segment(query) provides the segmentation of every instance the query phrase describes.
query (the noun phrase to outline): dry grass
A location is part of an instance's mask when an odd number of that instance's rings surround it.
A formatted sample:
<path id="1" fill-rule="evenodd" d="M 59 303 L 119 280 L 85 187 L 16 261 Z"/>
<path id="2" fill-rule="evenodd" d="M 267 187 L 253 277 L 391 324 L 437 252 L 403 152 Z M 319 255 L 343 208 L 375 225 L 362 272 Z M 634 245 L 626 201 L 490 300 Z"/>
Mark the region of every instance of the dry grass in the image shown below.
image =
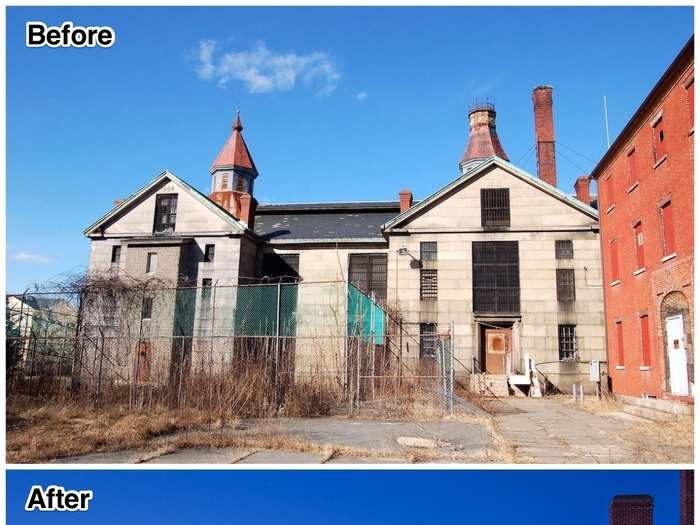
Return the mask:
<path id="1" fill-rule="evenodd" d="M 592 395 L 588 396 L 584 396 L 584 402 L 582 405 L 577 401 L 575 406 L 596 415 L 603 414 L 608 414 L 614 412 L 622 412 L 624 407 L 623 403 L 613 396 L 604 396 L 599 399 L 595 396 Z M 571 396 L 558 396 L 563 399 L 573 403 Z"/>
<path id="2" fill-rule="evenodd" d="M 83 404 L 61 403 L 50 405 L 26 398 L 13 397 L 7 400 L 7 430 L 6 441 L 7 461 L 13 463 L 42 462 L 61 457 L 93 452 L 117 450 L 142 447 L 153 438 L 174 433 L 186 429 L 201 427 L 208 423 L 206 416 L 194 410 L 178 410 L 154 409 L 147 413 L 130 411 L 124 406 L 95 409 Z"/>

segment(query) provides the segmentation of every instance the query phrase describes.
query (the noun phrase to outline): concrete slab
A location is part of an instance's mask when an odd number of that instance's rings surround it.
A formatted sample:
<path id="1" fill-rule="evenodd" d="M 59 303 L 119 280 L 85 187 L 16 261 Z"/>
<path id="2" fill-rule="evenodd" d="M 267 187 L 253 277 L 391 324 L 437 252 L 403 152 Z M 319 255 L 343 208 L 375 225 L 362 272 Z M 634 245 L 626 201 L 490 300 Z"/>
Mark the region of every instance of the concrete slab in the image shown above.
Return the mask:
<path id="1" fill-rule="evenodd" d="M 51 462 L 53 463 L 80 464 L 125 464 L 136 463 L 148 453 L 142 450 L 121 450 L 123 451 L 104 452 L 94 453 L 57 459 Z"/>
<path id="2" fill-rule="evenodd" d="M 405 459 L 401 458 L 382 458 L 364 457 L 342 456 L 331 458 L 326 464 L 404 464 L 409 462 Z"/>
<path id="3" fill-rule="evenodd" d="M 260 450 L 240 460 L 237 464 L 273 464 L 277 463 L 282 464 L 321 464 L 322 456 L 318 454 L 303 452 L 296 452 L 277 450 Z"/>
<path id="4" fill-rule="evenodd" d="M 191 449 L 181 449 L 169 454 L 159 456 L 148 461 L 145 463 L 154 464 L 228 464 L 233 463 L 253 453 L 245 449 L 227 448 L 193 448 Z"/>

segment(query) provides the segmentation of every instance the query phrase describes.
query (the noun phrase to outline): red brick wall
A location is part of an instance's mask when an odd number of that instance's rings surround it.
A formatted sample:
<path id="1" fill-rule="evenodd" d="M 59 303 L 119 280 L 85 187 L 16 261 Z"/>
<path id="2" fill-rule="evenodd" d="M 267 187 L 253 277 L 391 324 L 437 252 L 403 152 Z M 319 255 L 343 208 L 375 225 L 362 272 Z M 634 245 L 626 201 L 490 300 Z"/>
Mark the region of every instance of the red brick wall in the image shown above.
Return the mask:
<path id="1" fill-rule="evenodd" d="M 686 297 L 690 306 L 690 317 L 686 331 L 690 355 L 692 350 L 693 185 L 693 125 L 686 86 L 693 73 L 692 61 L 668 82 L 662 95 L 647 108 L 643 121 L 627 138 L 605 165 L 600 166 L 598 186 L 603 264 L 608 356 L 613 392 L 635 396 L 647 394 L 668 398 L 663 323 L 658 312 L 663 298 L 672 291 L 681 291 Z M 670 197 L 673 209 L 673 234 L 675 242 L 675 257 L 665 258 L 660 204 Z M 640 314 L 645 312 L 649 315 L 651 367 L 642 367 L 642 347 Z M 662 116 L 666 157 L 659 160 L 655 159 L 652 126 L 661 111 Z M 644 271 L 637 272 L 637 248 L 633 231 L 639 220 L 643 234 Z M 618 244 L 620 283 L 613 286 L 610 241 L 616 237 Z M 615 321 L 622 319 L 625 367 L 618 367 Z M 630 176 L 628 154 L 634 148 L 634 176 Z"/>

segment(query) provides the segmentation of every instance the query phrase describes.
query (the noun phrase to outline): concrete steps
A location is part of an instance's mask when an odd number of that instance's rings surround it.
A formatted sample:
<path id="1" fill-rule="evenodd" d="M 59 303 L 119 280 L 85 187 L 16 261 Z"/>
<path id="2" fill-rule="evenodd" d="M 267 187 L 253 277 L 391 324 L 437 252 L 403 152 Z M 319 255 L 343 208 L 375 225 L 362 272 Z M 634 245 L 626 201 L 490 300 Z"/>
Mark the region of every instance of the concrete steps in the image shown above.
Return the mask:
<path id="1" fill-rule="evenodd" d="M 509 390 L 508 379 L 506 375 L 494 374 L 472 374 L 470 388 L 472 392 L 485 396 L 504 397 L 509 397 Z"/>

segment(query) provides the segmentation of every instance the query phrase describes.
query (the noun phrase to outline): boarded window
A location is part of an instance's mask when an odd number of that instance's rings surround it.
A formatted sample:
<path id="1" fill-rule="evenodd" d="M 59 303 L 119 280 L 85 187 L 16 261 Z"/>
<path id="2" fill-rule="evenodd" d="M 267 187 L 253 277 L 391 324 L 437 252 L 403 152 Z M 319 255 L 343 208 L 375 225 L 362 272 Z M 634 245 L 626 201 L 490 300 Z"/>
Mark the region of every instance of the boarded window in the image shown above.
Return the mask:
<path id="1" fill-rule="evenodd" d="M 573 259 L 573 242 L 570 240 L 555 240 L 555 253 L 556 259 Z"/>
<path id="2" fill-rule="evenodd" d="M 111 264 L 117 266 L 119 265 L 121 253 L 121 246 L 113 246 L 112 249 L 111 260 Z"/>
<path id="3" fill-rule="evenodd" d="M 142 305 L 142 319 L 151 319 L 152 315 L 153 297 L 144 297 Z"/>
<path id="4" fill-rule="evenodd" d="M 642 229 L 642 225 L 639 221 L 633 229 L 636 253 L 636 259 L 637 269 L 641 269 L 645 267 L 644 246 L 644 235 Z"/>
<path id="5" fill-rule="evenodd" d="M 157 271 L 158 257 L 157 252 L 147 252 L 146 267 L 146 273 L 151 273 Z"/>
<path id="6" fill-rule="evenodd" d="M 617 350 L 618 366 L 624 366 L 625 361 L 624 360 L 624 351 L 623 330 L 623 326 L 622 321 L 617 321 L 615 325 L 616 330 Z"/>
<path id="7" fill-rule="evenodd" d="M 519 263 L 518 241 L 474 241 L 472 245 L 473 287 L 473 307 L 475 313 L 520 313 Z"/>
<path id="8" fill-rule="evenodd" d="M 157 195 L 156 200 L 156 205 L 154 223 L 154 233 L 173 233 L 175 230 L 177 206 L 177 195 L 173 194 L 174 195 Z"/>
<path id="9" fill-rule="evenodd" d="M 214 261 L 215 251 L 215 245 L 213 244 L 206 244 L 205 247 L 204 258 L 204 262 L 212 262 Z"/>
<path id="10" fill-rule="evenodd" d="M 420 270 L 420 300 L 433 300 L 438 298 L 438 275 L 437 270 L 426 270 Z"/>
<path id="11" fill-rule="evenodd" d="M 619 264 L 618 243 L 617 239 L 612 239 L 610 242 L 610 250 L 611 282 L 619 281 Z"/>
<path id="12" fill-rule="evenodd" d="M 637 171 L 636 164 L 636 157 L 635 150 L 633 147 L 627 154 L 628 183 L 631 185 L 638 181 Z"/>
<path id="13" fill-rule="evenodd" d="M 268 253 L 263 255 L 263 276 L 275 282 L 287 282 L 291 283 L 300 281 L 299 269 L 300 261 L 300 254 L 284 254 Z"/>
<path id="14" fill-rule="evenodd" d="M 652 128 L 653 136 L 653 141 L 654 157 L 655 161 L 658 161 L 666 155 L 666 147 L 664 129 L 664 124 L 663 117 L 660 117 L 654 124 Z"/>
<path id="15" fill-rule="evenodd" d="M 351 254 L 349 258 L 349 279 L 351 283 L 366 294 L 370 295 L 374 292 L 376 300 L 386 301 L 387 289 L 387 254 Z"/>
<path id="16" fill-rule="evenodd" d="M 420 323 L 420 357 L 430 357 L 434 358 L 436 356 L 437 344 L 437 325 L 434 323 Z"/>
<path id="17" fill-rule="evenodd" d="M 648 315 L 640 315 L 640 320 L 641 340 L 642 344 L 641 365 L 647 367 L 651 366 L 650 342 L 649 339 L 649 324 Z"/>
<path id="18" fill-rule="evenodd" d="M 559 324 L 558 329 L 559 355 L 559 360 L 571 360 L 575 359 L 577 350 L 576 341 L 576 325 L 566 324 Z"/>
<path id="19" fill-rule="evenodd" d="M 510 212 L 509 189 L 505 188 L 497 189 L 481 189 L 481 205 L 482 227 L 506 227 L 510 226 Z"/>
<path id="20" fill-rule="evenodd" d="M 420 242 L 420 257 L 421 261 L 437 261 L 437 242 Z"/>
<path id="21" fill-rule="evenodd" d="M 575 301 L 575 274 L 573 269 L 557 269 L 556 272 L 557 296 L 558 301 L 563 302 L 571 302 Z"/>
<path id="22" fill-rule="evenodd" d="M 675 253 L 675 244 L 673 222 L 673 215 L 672 202 L 670 200 L 661 207 L 661 212 L 663 231 L 664 255 L 669 255 Z"/>
<path id="23" fill-rule="evenodd" d="M 221 189 L 224 190 L 229 189 L 229 176 L 228 174 L 224 174 L 222 175 L 221 176 Z"/>

